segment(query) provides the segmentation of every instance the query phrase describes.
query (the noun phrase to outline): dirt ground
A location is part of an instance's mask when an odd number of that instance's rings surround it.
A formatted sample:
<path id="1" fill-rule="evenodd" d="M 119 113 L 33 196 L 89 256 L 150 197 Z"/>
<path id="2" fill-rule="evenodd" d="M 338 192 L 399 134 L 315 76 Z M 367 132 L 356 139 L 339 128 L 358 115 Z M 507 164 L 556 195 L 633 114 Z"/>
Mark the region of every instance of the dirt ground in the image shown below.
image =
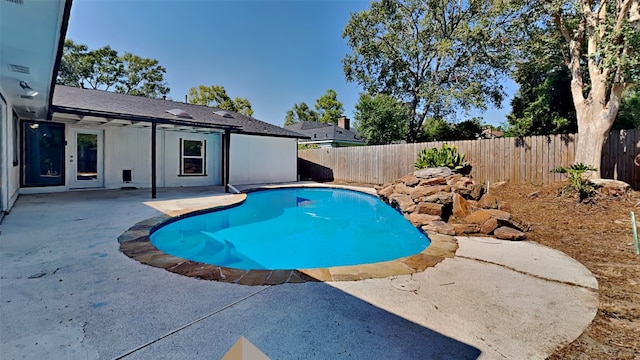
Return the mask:
<path id="1" fill-rule="evenodd" d="M 528 240 L 535 241 L 563 252 L 585 265 L 596 277 L 599 287 L 599 309 L 593 322 L 575 341 L 557 350 L 549 359 L 555 360 L 564 359 L 596 360 L 627 359 L 640 360 L 640 255 L 635 254 L 630 216 L 631 211 L 635 212 L 640 232 L 640 191 L 631 191 L 620 197 L 607 197 L 599 194 L 589 203 L 579 203 L 576 197 L 560 193 L 565 183 L 544 186 L 526 185 L 503 185 L 489 190 L 501 200 L 506 202 L 507 210 L 520 221 L 529 225 Z M 374 186 L 370 184 L 349 184 L 364 186 Z"/>
<path id="2" fill-rule="evenodd" d="M 515 217 L 531 225 L 533 229 L 527 234 L 529 239 L 561 251 L 582 263 L 595 275 L 599 285 L 599 309 L 593 322 L 578 339 L 555 352 L 549 359 L 640 359 L 640 256 L 635 254 L 630 216 L 632 210 L 640 220 L 640 192 L 632 191 L 621 197 L 610 197 L 598 196 L 592 204 L 578 203 L 576 198 L 559 195 L 563 183 L 549 186 L 515 185 L 503 185 L 490 191 L 505 202 Z"/>

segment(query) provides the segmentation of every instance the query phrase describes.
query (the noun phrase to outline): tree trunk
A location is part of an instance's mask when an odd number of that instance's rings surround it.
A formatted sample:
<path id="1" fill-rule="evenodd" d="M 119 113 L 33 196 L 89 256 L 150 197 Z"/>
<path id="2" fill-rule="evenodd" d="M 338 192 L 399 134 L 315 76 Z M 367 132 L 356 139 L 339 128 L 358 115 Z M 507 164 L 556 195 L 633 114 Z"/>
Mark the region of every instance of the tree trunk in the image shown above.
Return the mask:
<path id="1" fill-rule="evenodd" d="M 604 100 L 599 99 L 595 99 L 589 103 L 585 102 L 576 105 L 578 125 L 578 137 L 576 147 L 575 163 L 582 163 L 586 165 L 590 165 L 598 169 L 590 176 L 593 178 L 600 178 L 601 168 L 602 149 L 616 116 L 617 112 L 610 109 L 597 106 Z"/>

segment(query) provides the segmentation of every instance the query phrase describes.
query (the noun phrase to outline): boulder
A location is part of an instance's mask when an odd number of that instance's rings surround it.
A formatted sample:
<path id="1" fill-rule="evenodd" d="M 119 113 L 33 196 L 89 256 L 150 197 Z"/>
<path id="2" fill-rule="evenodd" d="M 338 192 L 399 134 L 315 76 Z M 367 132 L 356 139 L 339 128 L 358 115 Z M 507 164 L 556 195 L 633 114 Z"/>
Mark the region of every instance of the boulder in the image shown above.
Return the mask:
<path id="1" fill-rule="evenodd" d="M 493 217 L 499 219 L 497 220 L 507 221 L 511 219 L 511 214 L 505 211 L 494 209 L 485 209 L 485 211 L 491 215 Z"/>
<path id="2" fill-rule="evenodd" d="M 453 201 L 453 194 L 454 193 L 441 191 L 432 195 L 426 196 L 422 198 L 423 202 L 426 202 L 442 204 L 446 205 L 447 204 L 451 204 Z"/>
<path id="3" fill-rule="evenodd" d="M 454 228 L 454 230 L 456 235 L 460 235 L 478 233 L 480 229 L 480 226 L 476 224 L 464 224 L 454 223 L 450 225 Z"/>
<path id="4" fill-rule="evenodd" d="M 423 214 L 413 213 L 409 215 L 409 220 L 414 226 L 421 227 L 430 223 L 434 221 L 440 221 L 442 220 L 439 216 Z"/>
<path id="5" fill-rule="evenodd" d="M 410 187 L 405 184 L 401 182 L 396 184 L 395 183 L 394 190 L 396 193 L 410 195 L 414 189 L 413 187 Z"/>
<path id="6" fill-rule="evenodd" d="M 427 196 L 435 194 L 442 191 L 446 192 L 450 191 L 450 187 L 447 185 L 440 185 L 436 186 L 421 186 L 415 187 L 411 193 L 411 197 L 415 200 L 419 200 Z"/>
<path id="7" fill-rule="evenodd" d="M 419 183 L 419 186 L 428 186 L 439 185 L 443 185 L 447 183 L 446 178 L 442 177 L 433 177 L 435 178 L 425 179 L 421 179 Z"/>
<path id="8" fill-rule="evenodd" d="M 410 206 L 414 205 L 414 203 L 410 196 L 404 194 L 400 194 L 394 193 L 389 197 L 389 201 L 392 207 L 393 207 L 400 210 L 400 211 L 405 212 Z"/>
<path id="9" fill-rule="evenodd" d="M 415 211 L 416 213 L 420 214 L 424 214 L 433 215 L 441 217 L 442 215 L 442 211 L 443 205 L 441 204 L 427 202 L 423 202 L 418 204 L 417 205 Z"/>
<path id="10" fill-rule="evenodd" d="M 479 210 L 472 213 L 464 218 L 464 222 L 468 224 L 475 224 L 480 225 L 491 218 L 490 214 L 483 210 Z"/>
<path id="11" fill-rule="evenodd" d="M 499 226 L 498 220 L 495 218 L 490 218 L 480 225 L 480 233 L 489 235 L 490 234 Z"/>
<path id="12" fill-rule="evenodd" d="M 438 167 L 434 168 L 428 168 L 417 170 L 412 174 L 419 178 L 423 179 L 427 179 L 437 177 L 446 177 L 451 175 L 452 173 L 451 169 L 444 167 Z"/>
<path id="13" fill-rule="evenodd" d="M 479 199 L 478 206 L 483 209 L 498 209 L 498 200 L 496 196 L 492 194 L 486 193 Z"/>
<path id="14" fill-rule="evenodd" d="M 410 187 L 413 187 L 419 184 L 420 180 L 420 179 L 413 175 L 408 175 L 399 179 L 401 182 Z"/>
<path id="15" fill-rule="evenodd" d="M 599 192 L 605 195 L 610 196 L 619 196 L 623 195 L 630 189 L 630 185 L 625 182 L 617 180 L 609 179 L 591 179 L 590 182 L 599 187 Z"/>
<path id="16" fill-rule="evenodd" d="M 378 190 L 378 195 L 383 198 L 383 200 L 388 198 L 394 191 L 394 186 L 392 185 L 390 185 Z"/>
<path id="17" fill-rule="evenodd" d="M 422 227 L 422 230 L 428 232 L 435 232 L 440 234 L 449 235 L 455 235 L 455 229 L 449 224 L 443 221 L 432 221 Z"/>
<path id="18" fill-rule="evenodd" d="M 452 212 L 455 217 L 459 219 L 463 219 L 468 215 L 470 214 L 467 201 L 460 195 L 454 192 L 453 197 L 453 207 Z"/>
<path id="19" fill-rule="evenodd" d="M 474 184 L 472 185 L 471 186 L 471 198 L 474 200 L 480 200 L 482 196 L 484 193 L 484 186 L 481 184 Z"/>
<path id="20" fill-rule="evenodd" d="M 526 239 L 526 235 L 522 232 L 512 228 L 503 226 L 494 230 L 494 236 L 499 239 L 517 241 Z"/>
<path id="21" fill-rule="evenodd" d="M 446 178 L 448 186 L 449 185 L 453 185 L 457 183 L 463 176 L 460 174 L 454 174 Z"/>

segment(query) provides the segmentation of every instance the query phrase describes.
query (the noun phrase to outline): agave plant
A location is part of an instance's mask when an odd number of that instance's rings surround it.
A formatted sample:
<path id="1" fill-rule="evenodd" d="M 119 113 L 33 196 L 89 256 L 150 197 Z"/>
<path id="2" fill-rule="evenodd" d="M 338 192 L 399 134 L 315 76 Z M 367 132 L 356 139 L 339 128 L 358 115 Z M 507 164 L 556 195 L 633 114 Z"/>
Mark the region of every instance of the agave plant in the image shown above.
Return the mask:
<path id="1" fill-rule="evenodd" d="M 445 143 L 441 149 L 433 148 L 430 149 L 426 148 L 418 153 L 418 158 L 414 165 L 416 169 L 421 169 L 431 167 L 447 167 L 456 172 L 463 172 L 469 165 L 465 160 L 465 155 L 457 152 L 457 146 L 450 146 Z"/>

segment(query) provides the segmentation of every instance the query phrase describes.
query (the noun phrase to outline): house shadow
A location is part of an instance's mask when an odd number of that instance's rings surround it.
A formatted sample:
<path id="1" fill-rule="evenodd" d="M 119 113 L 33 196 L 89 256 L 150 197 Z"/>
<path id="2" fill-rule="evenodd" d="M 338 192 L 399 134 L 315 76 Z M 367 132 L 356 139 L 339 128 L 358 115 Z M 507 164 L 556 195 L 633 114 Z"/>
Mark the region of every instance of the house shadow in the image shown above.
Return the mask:
<path id="1" fill-rule="evenodd" d="M 361 359 L 476 359 L 481 355 L 481 351 L 475 347 L 408 320 L 393 313 L 385 310 L 325 283 L 307 283 L 302 286 L 298 284 L 290 284 L 273 287 L 248 300 L 246 305 L 252 308 L 250 322 L 258 326 L 257 328 L 249 327 L 243 335 L 273 359 L 336 359 L 340 358 Z"/>
<path id="2" fill-rule="evenodd" d="M 323 182 L 326 181 L 326 182 L 333 181 L 334 177 L 333 170 L 330 168 L 298 157 L 298 170 L 301 180 L 311 180 Z"/>
<path id="3" fill-rule="evenodd" d="M 268 287 L 212 317 L 137 352 L 138 358 L 152 358 L 161 354 L 171 354 L 172 358 L 189 358 L 190 352 L 196 349 L 207 358 L 220 359 L 243 336 L 271 359 L 414 359 L 418 360 L 441 359 L 478 359 L 482 353 L 478 348 L 411 321 L 322 282 L 309 282 L 302 284 L 286 284 Z M 228 290 L 239 285 L 219 284 Z"/>

